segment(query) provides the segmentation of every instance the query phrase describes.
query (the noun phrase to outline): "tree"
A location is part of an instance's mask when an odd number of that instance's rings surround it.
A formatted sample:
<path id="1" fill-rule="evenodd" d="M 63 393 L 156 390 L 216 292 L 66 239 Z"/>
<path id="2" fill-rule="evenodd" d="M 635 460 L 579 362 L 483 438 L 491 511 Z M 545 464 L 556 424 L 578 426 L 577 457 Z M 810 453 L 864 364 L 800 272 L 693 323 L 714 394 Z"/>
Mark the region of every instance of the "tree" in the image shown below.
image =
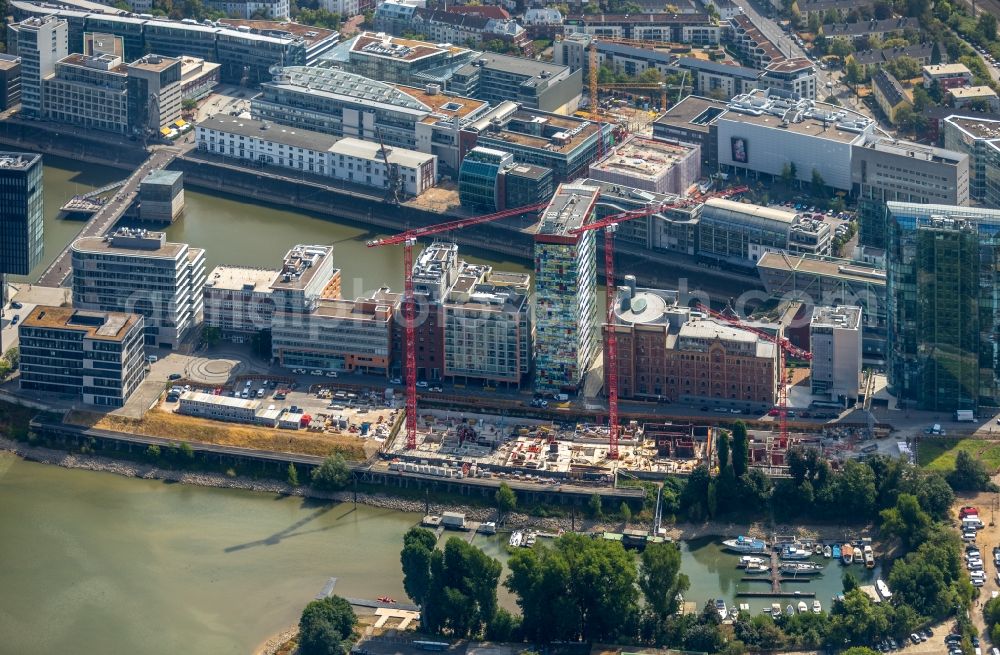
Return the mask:
<path id="1" fill-rule="evenodd" d="M 732 454 L 732 464 L 734 472 L 737 477 L 743 476 L 747 471 L 749 456 L 749 442 L 747 429 L 744 421 L 737 421 L 734 425 L 732 431 L 732 442 L 731 446 Z"/>
<path id="2" fill-rule="evenodd" d="M 197 101 L 192 98 L 186 98 L 182 100 L 181 105 L 182 109 L 190 111 L 197 108 Z"/>
<path id="3" fill-rule="evenodd" d="M 875 604 L 869 596 L 859 589 L 854 589 L 845 593 L 843 601 L 835 603 L 830 616 L 829 634 L 831 643 L 856 645 L 870 643 L 888 633 L 890 623 L 887 614 L 888 604 Z"/>
<path id="4" fill-rule="evenodd" d="M 303 655 L 344 655 L 350 652 L 351 645 L 349 640 L 357 622 L 356 616 L 350 604 L 344 599 L 338 596 L 332 596 L 327 598 L 310 602 L 303 610 L 299 624 L 299 652 Z"/>
<path id="5" fill-rule="evenodd" d="M 829 45 L 829 53 L 834 56 L 840 58 L 842 64 L 846 57 L 854 52 L 853 44 L 848 39 L 841 37 L 836 37 L 838 38 L 831 39 Z"/>
<path id="6" fill-rule="evenodd" d="M 178 448 L 178 458 L 185 460 L 190 461 L 194 459 L 195 455 L 194 451 L 191 445 L 186 442 L 182 442 Z"/>
<path id="7" fill-rule="evenodd" d="M 818 169 L 814 168 L 811 175 L 811 193 L 813 197 L 818 199 L 827 197 L 827 188 L 825 184 L 825 181 Z"/>
<path id="8" fill-rule="evenodd" d="M 642 554 L 638 582 L 648 610 L 661 619 L 674 615 L 677 609 L 676 595 L 688 589 L 689 582 L 686 575 L 680 574 L 681 554 L 677 545 L 673 543 L 648 544 Z"/>
<path id="9" fill-rule="evenodd" d="M 716 442 L 716 449 L 718 465 L 720 472 L 729 466 L 730 447 L 729 446 L 729 433 L 723 430 L 719 430 Z"/>
<path id="10" fill-rule="evenodd" d="M 819 33 L 822 25 L 820 16 L 818 12 L 811 12 L 807 23 L 809 32 L 815 35 Z"/>
<path id="11" fill-rule="evenodd" d="M 287 483 L 291 486 L 296 487 L 300 485 L 297 470 L 293 462 L 289 462 L 287 473 Z"/>
<path id="12" fill-rule="evenodd" d="M 403 546 L 400 556 L 403 575 L 403 587 L 409 597 L 418 605 L 424 605 L 430 586 L 431 572 L 430 574 L 431 555 L 435 548 L 436 542 L 436 536 L 431 531 L 418 527 L 413 527 L 404 535 Z"/>
<path id="13" fill-rule="evenodd" d="M 221 340 L 221 332 L 220 328 L 213 326 L 205 326 L 202 331 L 202 339 L 208 347 L 215 347 Z"/>
<path id="14" fill-rule="evenodd" d="M 932 525 L 930 516 L 922 509 L 918 500 L 914 495 L 904 493 L 899 495 L 895 507 L 887 509 L 881 511 L 882 525 L 882 530 L 900 539 L 904 546 L 908 550 L 925 541 L 929 535 Z"/>
<path id="15" fill-rule="evenodd" d="M 986 12 L 982 12 L 979 16 L 977 26 L 977 31 L 983 40 L 989 42 L 995 41 L 997 37 L 997 17 L 990 13 Z"/>
<path id="16" fill-rule="evenodd" d="M 680 496 L 680 508 L 687 516 L 689 520 L 696 521 L 704 519 L 708 516 L 708 497 L 710 478 L 707 467 L 700 465 L 693 470 Z"/>
<path id="17" fill-rule="evenodd" d="M 493 620 L 497 609 L 497 587 L 502 569 L 501 564 L 477 548 L 456 537 L 452 537 L 446 542 L 444 550 L 433 550 L 430 561 L 430 583 L 425 602 L 421 607 L 424 625 L 433 632 L 447 634 L 457 637 L 478 637 Z"/>
<path id="18" fill-rule="evenodd" d="M 348 483 L 353 475 L 343 455 L 336 453 L 325 459 L 321 465 L 312 471 L 312 485 L 319 490 L 332 491 L 343 489 Z"/>
<path id="19" fill-rule="evenodd" d="M 623 501 L 622 502 L 619 509 L 619 514 L 625 524 L 629 523 L 632 518 L 632 513 L 630 508 L 627 502 Z"/>
<path id="20" fill-rule="evenodd" d="M 858 588 L 860 584 L 860 582 L 856 574 L 848 568 L 842 576 L 842 582 L 844 593 L 851 591 Z"/>
<path id="21" fill-rule="evenodd" d="M 857 84 L 863 81 L 864 77 L 864 73 L 861 66 L 852 58 L 846 62 L 845 73 L 845 78 L 848 83 L 853 84 Z"/>
<path id="22" fill-rule="evenodd" d="M 599 493 L 595 492 L 589 499 L 588 504 L 588 512 L 591 517 L 597 519 L 603 517 L 603 505 L 601 497 Z"/>
<path id="23" fill-rule="evenodd" d="M 504 584 L 515 596 L 522 615 L 522 628 L 525 639 L 546 643 L 558 640 L 610 641 L 633 630 L 638 614 L 635 561 L 619 543 L 593 539 L 581 534 L 563 534 L 552 545 L 519 550 L 512 555 L 508 563 L 511 572 Z"/>
<path id="24" fill-rule="evenodd" d="M 495 496 L 499 511 L 501 515 L 514 510 L 517 505 L 517 499 L 516 494 L 507 483 L 502 482 L 499 487 Z"/>
<path id="25" fill-rule="evenodd" d="M 151 459 L 155 460 L 160 458 L 161 454 L 161 448 L 157 445 L 149 445 L 146 450 L 146 456 Z"/>
<path id="26" fill-rule="evenodd" d="M 991 487 L 990 477 L 983 463 L 973 458 L 971 454 L 966 451 L 959 451 L 956 460 L 955 469 L 947 475 L 947 481 L 955 491 L 982 491 L 987 490 Z"/>

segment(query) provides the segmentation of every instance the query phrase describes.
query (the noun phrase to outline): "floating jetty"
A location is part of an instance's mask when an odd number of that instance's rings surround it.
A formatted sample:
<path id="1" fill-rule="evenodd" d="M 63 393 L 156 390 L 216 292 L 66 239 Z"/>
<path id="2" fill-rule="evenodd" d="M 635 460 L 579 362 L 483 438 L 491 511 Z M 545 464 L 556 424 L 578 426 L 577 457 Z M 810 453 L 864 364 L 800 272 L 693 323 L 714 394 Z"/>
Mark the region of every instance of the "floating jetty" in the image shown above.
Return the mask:
<path id="1" fill-rule="evenodd" d="M 815 592 L 807 591 L 772 591 L 768 592 L 748 591 L 738 591 L 736 594 L 737 597 L 762 598 L 774 597 L 777 598 L 815 598 Z"/>
<path id="2" fill-rule="evenodd" d="M 68 214 L 81 215 L 91 215 L 96 213 L 103 207 L 104 203 L 98 198 L 89 198 L 82 196 L 75 196 L 60 207 L 60 211 Z"/>

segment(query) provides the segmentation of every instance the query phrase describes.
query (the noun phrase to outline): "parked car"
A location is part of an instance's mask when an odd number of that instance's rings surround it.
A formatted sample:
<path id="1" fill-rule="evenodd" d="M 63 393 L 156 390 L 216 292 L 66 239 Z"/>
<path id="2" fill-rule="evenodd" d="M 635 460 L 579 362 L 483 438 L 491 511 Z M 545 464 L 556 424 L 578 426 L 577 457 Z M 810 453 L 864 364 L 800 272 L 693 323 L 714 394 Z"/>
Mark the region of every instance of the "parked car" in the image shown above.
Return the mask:
<path id="1" fill-rule="evenodd" d="M 416 382 L 416 386 L 420 388 L 428 388 L 429 385 L 427 381 L 421 380 Z"/>
<path id="2" fill-rule="evenodd" d="M 22 303 L 21 303 L 17 301 L 11 301 L 10 305 L 12 309 L 22 309 L 23 307 Z"/>
<path id="3" fill-rule="evenodd" d="M 310 375 L 317 376 L 322 376 L 324 372 L 320 369 L 314 369 L 309 372 Z"/>
<path id="4" fill-rule="evenodd" d="M 326 373 L 326 377 L 334 378 L 338 378 L 338 373 L 335 371 L 330 371 Z"/>
<path id="5" fill-rule="evenodd" d="M 168 377 L 168 379 L 172 381 L 175 380 L 181 379 L 182 375 L 179 373 L 171 373 Z"/>

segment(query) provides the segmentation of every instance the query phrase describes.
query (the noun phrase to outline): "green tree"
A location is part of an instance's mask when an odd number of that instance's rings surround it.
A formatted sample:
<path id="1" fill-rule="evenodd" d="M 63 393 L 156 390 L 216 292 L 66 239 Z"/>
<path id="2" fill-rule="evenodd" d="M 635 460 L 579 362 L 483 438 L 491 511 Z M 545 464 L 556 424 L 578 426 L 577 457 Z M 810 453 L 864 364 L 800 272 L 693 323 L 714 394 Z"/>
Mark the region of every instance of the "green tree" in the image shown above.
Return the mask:
<path id="1" fill-rule="evenodd" d="M 221 340 L 221 336 L 222 336 L 220 328 L 213 326 L 205 326 L 202 331 L 202 339 L 208 347 L 215 347 Z"/>
<path id="2" fill-rule="evenodd" d="M 848 568 L 842 575 L 842 582 L 844 593 L 848 592 L 858 588 L 860 584 L 860 582 L 856 574 Z"/>
<path id="3" fill-rule="evenodd" d="M 808 30 L 815 35 L 819 33 L 822 26 L 821 20 L 820 16 L 818 12 L 811 12 L 807 22 Z"/>
<path id="4" fill-rule="evenodd" d="M 526 639 L 546 643 L 556 640 L 609 641 L 629 632 L 638 615 L 636 562 L 619 543 L 601 540 L 578 534 L 566 534 L 556 539 L 552 547 L 543 546 L 532 549 L 520 549 L 512 555 L 508 563 L 511 572 L 504 584 L 515 596 L 521 610 L 523 634 Z"/>
<path id="5" fill-rule="evenodd" d="M 850 59 L 846 62 L 845 69 L 845 78 L 848 83 L 857 85 L 862 82 L 865 76 L 862 68 L 854 59 Z"/>
<path id="6" fill-rule="evenodd" d="M 977 24 L 977 31 L 983 40 L 989 42 L 995 41 L 997 37 L 997 17 L 990 13 L 984 11 L 979 16 Z"/>
<path id="7" fill-rule="evenodd" d="M 430 588 L 431 574 L 431 557 L 436 545 L 436 538 L 433 532 L 419 527 L 413 527 L 404 535 L 403 546 L 400 557 L 403 575 L 403 587 L 409 597 L 418 605 L 422 606 L 426 600 Z"/>
<path id="8" fill-rule="evenodd" d="M 146 450 L 146 456 L 151 459 L 156 460 L 160 458 L 161 454 L 161 448 L 157 445 L 149 445 Z"/>
<path id="9" fill-rule="evenodd" d="M 818 199 L 827 197 L 828 193 L 828 190 L 825 184 L 825 181 L 818 169 L 814 168 L 811 175 L 811 193 L 813 197 Z"/>
<path id="10" fill-rule="evenodd" d="M 289 462 L 287 473 L 287 483 L 291 486 L 296 487 L 300 485 L 297 470 L 293 462 Z"/>
<path id="11" fill-rule="evenodd" d="M 619 509 L 619 514 L 625 524 L 629 523 L 632 519 L 632 512 L 627 502 L 623 501 L 622 502 Z"/>
<path id="12" fill-rule="evenodd" d="M 743 421 L 737 421 L 734 425 L 732 431 L 732 441 L 731 445 L 732 455 L 732 464 L 734 472 L 737 477 L 741 477 L 747 472 L 749 457 L 749 440 L 746 426 Z"/>
<path id="13" fill-rule="evenodd" d="M 982 462 L 974 458 L 966 451 L 959 451 L 956 460 L 955 469 L 947 474 L 947 481 L 955 491 L 981 491 L 988 490 L 991 486 L 989 474 Z"/>
<path id="14" fill-rule="evenodd" d="M 197 101 L 192 98 L 186 98 L 182 100 L 181 106 L 183 110 L 192 110 L 197 108 Z"/>
<path id="15" fill-rule="evenodd" d="M 516 494 L 510 486 L 506 483 L 502 482 L 497 491 L 495 497 L 500 514 L 502 515 L 514 510 L 517 506 L 517 498 Z"/>
<path id="16" fill-rule="evenodd" d="M 596 492 L 590 496 L 588 503 L 588 512 L 591 517 L 597 519 L 603 517 L 603 503 L 599 493 Z"/>
<path id="17" fill-rule="evenodd" d="M 855 646 L 842 651 L 841 655 L 879 655 L 878 652 L 870 648 L 862 646 Z"/>
<path id="18" fill-rule="evenodd" d="M 883 531 L 900 539 L 904 546 L 908 550 L 923 542 L 928 538 L 932 525 L 930 516 L 922 509 L 918 500 L 914 495 L 904 493 L 899 495 L 895 507 L 882 510 L 881 514 Z"/>
<path id="19" fill-rule="evenodd" d="M 345 655 L 350 652 L 351 645 L 350 638 L 357 622 L 356 616 L 350 604 L 344 599 L 338 596 L 332 596 L 324 599 L 311 601 L 304 609 L 299 622 L 299 654 L 304 655 Z"/>
<path id="20" fill-rule="evenodd" d="M 178 458 L 185 460 L 190 461 L 194 459 L 195 455 L 194 451 L 191 445 L 186 442 L 182 442 L 178 448 Z"/>
<path id="21" fill-rule="evenodd" d="M 342 489 L 350 482 L 352 475 L 351 470 L 343 456 L 339 452 L 327 457 L 320 466 L 314 469 L 312 473 L 312 486 L 320 490 L 333 491 Z"/>
<path id="22" fill-rule="evenodd" d="M 478 637 L 493 620 L 497 609 L 497 587 L 502 569 L 501 564 L 477 548 L 456 537 L 452 537 L 446 542 L 443 552 L 437 549 L 431 554 L 430 569 L 430 584 L 426 601 L 422 606 L 424 625 L 433 632 L 446 634 L 457 637 Z"/>
<path id="23" fill-rule="evenodd" d="M 648 544 L 642 554 L 638 580 L 639 586 L 648 609 L 661 620 L 673 615 L 677 609 L 676 595 L 687 590 L 689 583 L 687 576 L 680 573 L 681 561 L 680 549 L 673 543 Z"/>
<path id="24" fill-rule="evenodd" d="M 707 517 L 709 508 L 708 501 L 710 478 L 707 467 L 702 465 L 695 468 L 690 475 L 686 484 L 680 495 L 680 508 L 691 521 L 698 521 Z"/>
<path id="25" fill-rule="evenodd" d="M 830 615 L 829 633 L 832 643 L 851 645 L 859 645 L 869 643 L 888 634 L 890 623 L 886 604 L 875 604 L 870 597 L 858 588 L 845 593 L 843 601 L 835 603 Z"/>
<path id="26" fill-rule="evenodd" d="M 829 45 L 829 53 L 834 56 L 839 57 L 842 63 L 846 57 L 854 52 L 853 44 L 848 39 L 841 37 L 836 37 L 838 38 L 831 39 Z"/>
<path id="27" fill-rule="evenodd" d="M 730 437 L 728 432 L 724 430 L 719 430 L 716 442 L 717 463 L 720 471 L 724 469 L 729 465 L 730 451 Z"/>

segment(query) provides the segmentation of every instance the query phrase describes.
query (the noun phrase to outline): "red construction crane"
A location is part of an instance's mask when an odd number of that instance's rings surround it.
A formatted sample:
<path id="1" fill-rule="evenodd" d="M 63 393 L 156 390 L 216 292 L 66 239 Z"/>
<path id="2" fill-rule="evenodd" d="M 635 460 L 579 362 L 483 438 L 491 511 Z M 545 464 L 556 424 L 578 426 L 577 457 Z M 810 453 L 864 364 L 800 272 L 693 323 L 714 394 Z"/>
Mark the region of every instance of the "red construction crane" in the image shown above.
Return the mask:
<path id="1" fill-rule="evenodd" d="M 507 210 L 491 214 L 452 221 L 440 224 L 416 228 L 393 236 L 369 241 L 366 246 L 371 247 L 400 244 L 404 245 L 404 296 L 403 301 L 405 329 L 404 347 L 405 361 L 406 399 L 405 414 L 407 449 L 413 450 L 416 446 L 416 395 L 415 306 L 412 271 L 413 265 L 413 248 L 418 238 L 460 229 L 538 210 L 547 206 L 547 202 Z"/>
<path id="2" fill-rule="evenodd" d="M 776 345 L 779 352 L 780 382 L 778 405 L 779 421 L 779 444 L 780 448 L 786 448 L 788 444 L 787 413 L 787 390 L 789 382 L 785 359 L 786 355 L 808 361 L 812 359 L 812 353 L 795 346 L 785 337 L 776 337 L 766 332 L 747 325 L 739 318 L 712 310 L 703 304 L 699 303 L 698 308 L 719 320 L 750 332 Z"/>
<path id="3" fill-rule="evenodd" d="M 605 382 L 608 398 L 609 442 L 608 459 L 617 459 L 619 455 L 618 449 L 619 435 L 618 406 L 618 378 L 617 337 L 614 328 L 614 305 L 616 294 L 614 267 L 614 236 L 619 223 L 656 214 L 671 208 L 681 208 L 699 204 L 709 197 L 728 197 L 748 191 L 748 187 L 740 186 L 718 193 L 689 198 L 679 198 L 666 202 L 648 206 L 644 208 L 611 215 L 571 231 L 576 234 L 600 229 L 604 229 L 605 237 L 604 251 L 606 282 L 606 322 L 612 328 L 607 331 L 606 348 L 606 359 L 608 363 L 605 373 Z"/>

